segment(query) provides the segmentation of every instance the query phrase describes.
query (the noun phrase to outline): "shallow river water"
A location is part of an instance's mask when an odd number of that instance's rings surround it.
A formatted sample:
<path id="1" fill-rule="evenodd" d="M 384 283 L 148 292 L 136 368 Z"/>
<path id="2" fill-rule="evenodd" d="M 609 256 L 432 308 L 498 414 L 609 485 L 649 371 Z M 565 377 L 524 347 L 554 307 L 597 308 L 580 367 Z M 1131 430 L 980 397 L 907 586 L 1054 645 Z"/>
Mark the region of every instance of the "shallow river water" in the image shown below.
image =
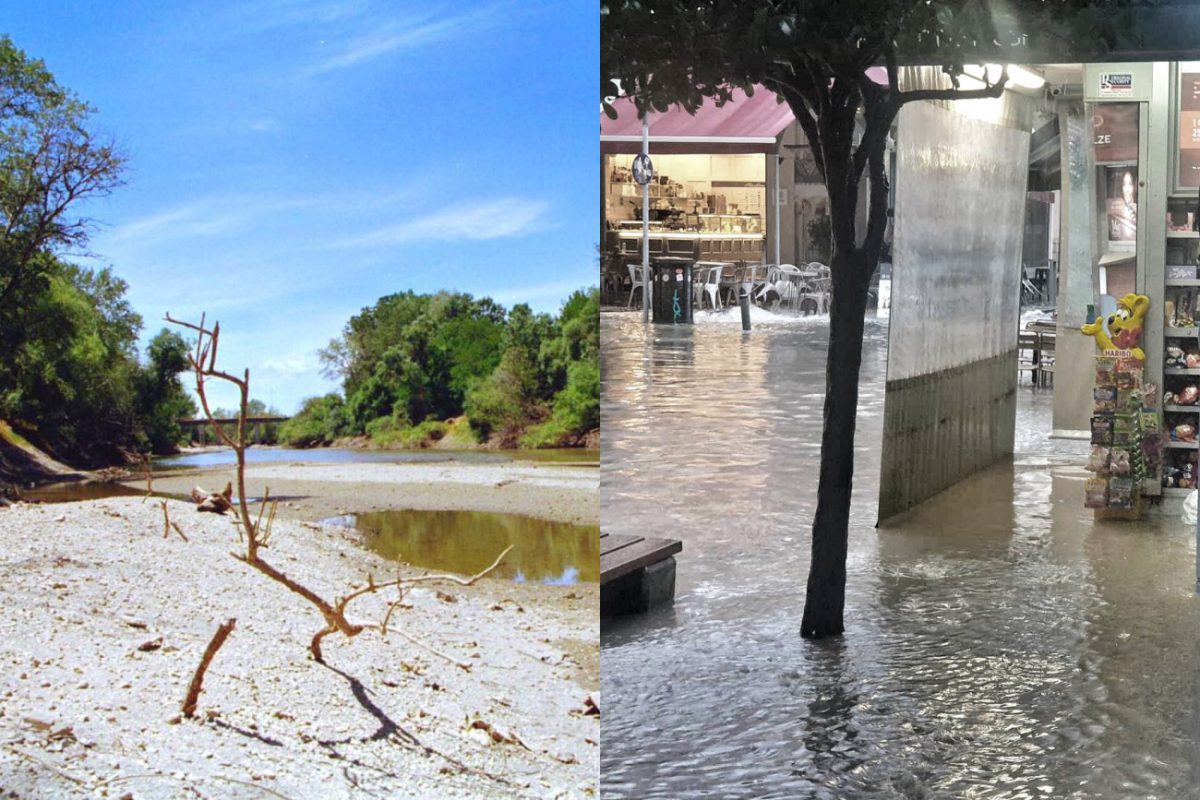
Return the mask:
<path id="1" fill-rule="evenodd" d="M 934 498 L 899 523 L 875 528 L 887 331 L 883 322 L 868 320 L 856 449 L 857 466 L 850 536 L 845 637 L 813 644 L 798 637 L 816 489 L 827 325 L 818 319 L 760 326 L 746 338 L 734 324 L 644 328 L 636 314 L 604 314 L 602 528 L 682 539 L 675 606 L 645 616 L 604 621 L 602 632 L 603 730 L 602 777 L 604 798 L 1200 798 L 1200 600 L 1196 596 L 1194 535 L 1173 512 L 1139 523 L 1096 523 L 1081 505 L 1085 443 L 1048 440 L 1050 394 L 1019 387 L 1017 455 Z"/>
<path id="2" fill-rule="evenodd" d="M 513 547 L 492 575 L 517 581 L 567 585 L 582 581 L 596 583 L 599 579 L 599 566 L 596 556 L 596 545 L 599 535 L 598 527 L 557 522 L 521 515 L 478 511 L 394 509 L 345 515 L 327 519 L 326 523 L 355 528 L 362 533 L 366 546 L 385 558 L 436 571 L 450 571 L 468 575 L 482 572 L 506 547 Z"/>
<path id="3" fill-rule="evenodd" d="M 579 448 L 534 450 L 378 450 L 358 448 L 311 448 L 269 447 L 249 447 L 246 453 L 246 464 L 301 463 L 426 463 L 452 460 L 467 464 L 495 464 L 521 460 L 552 464 L 571 463 L 595 463 L 599 456 L 598 451 Z M 223 467 L 235 463 L 236 458 L 232 449 L 224 447 L 208 449 L 155 459 L 155 469 L 185 469 Z"/>

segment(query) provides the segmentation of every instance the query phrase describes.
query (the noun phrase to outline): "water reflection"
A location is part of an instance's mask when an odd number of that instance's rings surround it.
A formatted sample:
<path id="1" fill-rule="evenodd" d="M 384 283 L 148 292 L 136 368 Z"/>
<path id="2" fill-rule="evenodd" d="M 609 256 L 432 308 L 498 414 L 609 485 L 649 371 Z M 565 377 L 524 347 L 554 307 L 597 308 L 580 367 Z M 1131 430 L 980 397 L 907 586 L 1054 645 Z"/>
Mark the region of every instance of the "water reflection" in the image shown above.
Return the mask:
<path id="1" fill-rule="evenodd" d="M 520 581 L 530 581 L 558 585 L 599 581 L 598 541 L 600 528 L 548 521 L 520 515 L 470 511 L 430 511 L 407 509 L 371 512 L 332 518 L 326 522 L 354 527 L 363 533 L 366 545 L 385 558 L 403 561 L 419 567 L 472 575 L 486 568 L 509 544 L 514 546 L 494 575 Z"/>
<path id="2" fill-rule="evenodd" d="M 146 491 L 113 482 L 101 482 L 81 481 L 50 484 L 22 491 L 21 495 L 23 500 L 48 503 L 71 502 L 104 499 L 115 497 L 142 496 Z"/>
<path id="3" fill-rule="evenodd" d="M 798 638 L 815 490 L 827 330 L 820 322 L 758 328 L 745 340 L 736 328 L 646 329 L 629 316 L 605 314 L 602 325 L 605 359 L 603 394 L 602 524 L 606 530 L 681 537 L 676 605 L 656 614 L 604 622 L 601 673 L 606 697 L 602 769 L 604 797 L 951 798 L 1056 798 L 1199 797 L 1200 685 L 1200 604 L 1194 594 L 1194 540 L 1176 516 L 1160 516 L 1142 524 L 1096 523 L 1081 505 L 1085 443 L 1048 439 L 1050 395 L 1020 388 L 1017 455 L 940 495 L 884 529 L 874 530 L 886 336 L 878 322 L 867 325 L 848 566 L 847 635 L 842 641 L 811 643 Z"/>

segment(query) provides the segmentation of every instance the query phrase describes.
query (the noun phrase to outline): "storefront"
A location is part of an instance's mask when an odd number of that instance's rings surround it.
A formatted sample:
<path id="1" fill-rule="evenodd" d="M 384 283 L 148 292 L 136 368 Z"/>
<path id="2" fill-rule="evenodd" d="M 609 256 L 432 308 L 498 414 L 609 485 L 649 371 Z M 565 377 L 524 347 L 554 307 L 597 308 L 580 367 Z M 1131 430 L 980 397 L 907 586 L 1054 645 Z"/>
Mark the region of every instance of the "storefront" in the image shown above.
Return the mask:
<path id="1" fill-rule="evenodd" d="M 699 262 L 754 263 L 779 262 L 778 222 L 780 209 L 778 154 L 782 133 L 795 123 L 791 112 L 768 91 L 758 91 L 750 98 L 740 93 L 721 108 L 709 101 L 692 116 L 677 107 L 649 119 L 649 151 L 655 168 L 647 211 L 650 230 L 646 243 L 651 259 L 662 256 L 683 257 Z M 601 120 L 601 242 L 605 254 L 602 287 L 610 302 L 624 299 L 632 287 L 627 265 L 642 262 L 643 191 L 632 178 L 632 161 L 642 146 L 642 125 L 631 102 L 621 99 L 614 104 L 619 118 Z"/>
<path id="2" fill-rule="evenodd" d="M 762 260 L 766 206 L 766 156 L 758 154 L 653 155 L 656 177 L 650 188 L 651 255 L 687 256 L 699 260 Z M 606 247 L 632 259 L 641 255 L 643 189 L 631 179 L 632 154 L 615 154 L 608 157 L 606 204 Z"/>
<path id="3" fill-rule="evenodd" d="M 1065 432 L 1086 428 L 1095 441 L 1097 424 L 1103 428 L 1111 410 L 1102 407 L 1107 398 L 1097 378 L 1096 344 L 1078 332 L 1080 324 L 1127 314 L 1117 304 L 1131 294 L 1149 298 L 1143 329 L 1145 411 L 1158 415 L 1162 425 L 1161 455 L 1149 457 L 1141 483 L 1143 495 L 1183 495 L 1197 484 L 1200 418 L 1200 260 L 1200 235 L 1197 231 L 1200 183 L 1200 62 L 1088 64 L 1082 70 L 1081 126 L 1085 136 L 1063 143 L 1076 167 L 1074 183 L 1064 169 L 1063 191 L 1069 207 L 1062 220 L 1065 258 L 1059 298 L 1059 368 L 1055 398 L 1055 428 Z M 1071 109 L 1066 108 L 1061 129 L 1069 133 Z"/>

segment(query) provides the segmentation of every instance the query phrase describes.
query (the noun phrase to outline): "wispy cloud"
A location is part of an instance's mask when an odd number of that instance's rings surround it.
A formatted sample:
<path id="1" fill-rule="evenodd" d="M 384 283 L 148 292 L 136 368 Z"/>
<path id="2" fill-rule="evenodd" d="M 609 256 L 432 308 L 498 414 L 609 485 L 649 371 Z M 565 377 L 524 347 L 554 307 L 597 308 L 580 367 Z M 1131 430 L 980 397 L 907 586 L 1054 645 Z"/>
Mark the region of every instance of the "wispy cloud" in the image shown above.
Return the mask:
<path id="1" fill-rule="evenodd" d="M 142 248 L 165 242 L 176 244 L 187 240 L 212 239 L 248 229 L 261 224 L 264 219 L 284 216 L 303 209 L 332 205 L 335 201 L 329 197 L 318 195 L 288 198 L 274 197 L 259 197 L 243 194 L 229 194 L 202 198 L 117 225 L 96 240 L 101 249 L 134 246 Z"/>
<path id="2" fill-rule="evenodd" d="M 429 15 L 374 21 L 371 32 L 354 37 L 339 51 L 305 70 L 308 75 L 318 75 L 356 66 L 402 50 L 420 47 L 446 40 L 457 34 L 470 31 L 476 31 L 490 23 L 495 14 L 494 8 L 485 8 L 473 12 L 435 16 Z"/>
<path id="3" fill-rule="evenodd" d="M 343 246 L 370 246 L 393 245 L 417 241 L 438 241 L 468 239 L 481 241 L 526 235 L 544 229 L 549 204 L 544 201 L 513 197 L 507 197 L 481 203 L 450 207 L 431 214 L 377 229 L 366 234 L 339 242 Z"/>
<path id="4" fill-rule="evenodd" d="M 108 246 L 137 242 L 148 242 L 167 235 L 180 239 L 202 236 L 214 236 L 228 233 L 239 226 L 239 217 L 228 213 L 221 213 L 204 203 L 190 203 L 117 225 L 102 239 Z"/>
<path id="5" fill-rule="evenodd" d="M 212 239 L 229 235 L 248 228 L 266 216 L 304 207 L 310 203 L 308 199 L 270 200 L 259 200 L 243 197 L 215 197 L 190 202 L 116 225 L 95 240 L 100 249 L 136 247 L 140 249 L 166 242 L 174 244 L 190 240 Z"/>
<path id="6" fill-rule="evenodd" d="M 235 4 L 221 16 L 225 29 L 240 36 L 284 28 L 315 24 L 329 24 L 343 22 L 363 15 L 370 6 L 365 0 L 258 0 Z"/>

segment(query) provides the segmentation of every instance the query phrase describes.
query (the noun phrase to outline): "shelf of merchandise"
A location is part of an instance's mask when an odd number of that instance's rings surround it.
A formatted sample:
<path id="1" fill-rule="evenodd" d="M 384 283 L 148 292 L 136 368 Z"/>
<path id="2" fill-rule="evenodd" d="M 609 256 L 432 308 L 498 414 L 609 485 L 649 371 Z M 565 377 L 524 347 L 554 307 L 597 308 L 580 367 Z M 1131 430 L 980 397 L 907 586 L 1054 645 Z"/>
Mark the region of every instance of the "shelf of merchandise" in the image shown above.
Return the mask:
<path id="1" fill-rule="evenodd" d="M 697 200 L 700 198 L 688 197 L 685 191 L 672 189 L 661 184 L 651 184 L 650 185 L 650 199 L 668 199 Z M 636 183 L 628 182 L 610 182 L 610 195 L 638 199 L 642 198 L 642 187 Z M 613 188 L 620 191 L 613 192 Z"/>
<path id="2" fill-rule="evenodd" d="M 1166 474 L 1165 470 L 1171 464 L 1177 467 L 1186 462 L 1181 460 L 1195 459 L 1200 450 L 1200 443 L 1193 441 L 1173 441 L 1168 438 L 1164 442 L 1163 471 L 1160 475 L 1160 481 Z M 1164 349 L 1167 344 L 1179 345 L 1192 350 L 1188 345 L 1196 343 L 1200 334 L 1200 328 L 1191 325 L 1177 327 L 1167 326 L 1163 328 Z M 1163 404 L 1162 413 L 1178 415 L 1173 420 L 1163 419 L 1164 431 L 1168 431 L 1172 425 L 1185 421 L 1195 424 L 1200 423 L 1200 406 L 1172 404 Z M 1173 295 L 1177 302 L 1184 293 L 1172 290 L 1200 288 L 1200 278 L 1173 278 L 1165 277 L 1163 298 Z M 1171 376 L 1200 376 L 1200 368 L 1163 368 L 1164 392 L 1193 381 L 1166 381 Z M 1167 231 L 1167 241 L 1188 240 L 1186 254 L 1193 255 L 1195 246 L 1192 242 L 1200 238 L 1200 233 L 1194 232 Z M 1162 496 L 1175 498 L 1185 496 L 1191 489 L 1163 486 L 1160 489 Z M 1166 267 L 1164 273 L 1170 272 L 1170 266 L 1191 267 L 1191 263 L 1180 263 Z M 1182 451 L 1185 455 L 1170 457 L 1166 453 Z M 1182 273 L 1187 274 L 1187 270 L 1177 270 Z"/>

